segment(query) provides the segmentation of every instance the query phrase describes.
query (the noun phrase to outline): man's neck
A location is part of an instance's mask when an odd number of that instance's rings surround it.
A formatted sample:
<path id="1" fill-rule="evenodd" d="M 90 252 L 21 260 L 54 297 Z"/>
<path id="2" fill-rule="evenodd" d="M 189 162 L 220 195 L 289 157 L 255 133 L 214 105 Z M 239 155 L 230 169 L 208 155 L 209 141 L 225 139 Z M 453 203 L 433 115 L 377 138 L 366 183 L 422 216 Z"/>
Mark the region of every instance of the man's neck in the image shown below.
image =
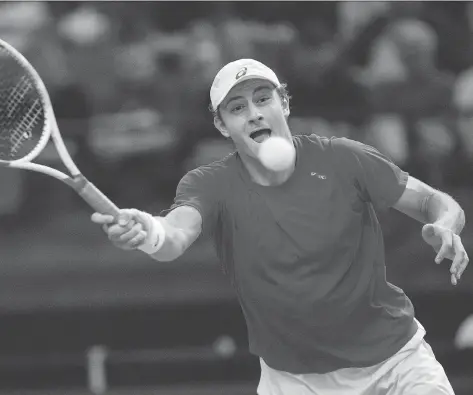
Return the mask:
<path id="1" fill-rule="evenodd" d="M 257 184 L 263 186 L 277 186 L 282 184 L 288 180 L 293 173 L 295 168 L 295 161 L 288 169 L 281 171 L 272 171 L 263 166 L 257 159 L 244 155 L 240 155 L 241 160 L 252 181 Z"/>

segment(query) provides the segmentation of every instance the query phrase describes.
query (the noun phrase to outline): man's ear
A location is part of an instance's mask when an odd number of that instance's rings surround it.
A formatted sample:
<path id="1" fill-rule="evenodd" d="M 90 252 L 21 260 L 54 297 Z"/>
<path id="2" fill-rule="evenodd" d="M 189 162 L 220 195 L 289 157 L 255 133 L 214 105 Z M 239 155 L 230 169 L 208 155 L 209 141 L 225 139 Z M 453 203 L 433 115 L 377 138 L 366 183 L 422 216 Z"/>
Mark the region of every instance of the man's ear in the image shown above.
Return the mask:
<path id="1" fill-rule="evenodd" d="M 216 116 L 215 118 L 214 116 L 214 124 L 215 126 L 224 137 L 228 138 L 229 136 L 229 134 L 226 128 L 224 122 L 220 119 L 221 118 Z"/>
<path id="2" fill-rule="evenodd" d="M 283 113 L 286 118 L 288 118 L 290 114 L 290 110 L 288 98 L 287 100 L 286 98 L 282 100 Z"/>

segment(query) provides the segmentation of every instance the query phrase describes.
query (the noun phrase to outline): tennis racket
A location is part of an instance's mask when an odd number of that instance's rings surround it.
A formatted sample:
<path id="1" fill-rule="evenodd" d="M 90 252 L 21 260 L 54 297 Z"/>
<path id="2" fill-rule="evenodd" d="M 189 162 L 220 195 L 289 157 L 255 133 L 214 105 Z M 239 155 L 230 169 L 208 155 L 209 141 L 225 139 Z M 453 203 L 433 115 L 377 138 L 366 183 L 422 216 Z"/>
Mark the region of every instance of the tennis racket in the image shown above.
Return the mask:
<path id="1" fill-rule="evenodd" d="M 34 171 L 51 176 L 67 184 L 74 190 L 97 212 L 117 216 L 119 211 L 116 205 L 83 176 L 72 159 L 61 136 L 46 87 L 37 72 L 21 53 L 4 41 L 0 40 L 0 166 Z M 69 175 L 51 167 L 31 162 L 42 152 L 51 138 L 61 160 L 69 172 Z"/>

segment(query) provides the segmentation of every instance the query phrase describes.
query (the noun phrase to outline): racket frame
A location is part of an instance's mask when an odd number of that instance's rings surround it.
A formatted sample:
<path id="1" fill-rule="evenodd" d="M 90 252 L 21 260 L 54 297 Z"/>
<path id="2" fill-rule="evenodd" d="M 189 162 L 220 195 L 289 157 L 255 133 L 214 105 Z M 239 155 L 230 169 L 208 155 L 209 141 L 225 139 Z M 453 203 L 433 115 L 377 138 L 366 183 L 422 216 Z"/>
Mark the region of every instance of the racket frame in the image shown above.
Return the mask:
<path id="1" fill-rule="evenodd" d="M 8 161 L 0 160 L 0 166 L 36 171 L 53 177 L 65 183 L 71 187 L 93 208 L 99 212 L 112 215 L 116 218 L 120 209 L 89 181 L 82 175 L 69 153 L 60 133 L 55 116 L 49 94 L 44 83 L 36 70 L 22 54 L 11 45 L 0 39 L 0 45 L 7 49 L 11 54 L 31 76 L 32 81 L 38 91 L 44 114 L 44 123 L 41 137 L 37 144 L 30 153 L 19 159 Z M 60 158 L 70 173 L 69 175 L 51 167 L 35 163 L 31 163 L 42 151 L 46 146 L 51 137 Z"/>
<path id="2" fill-rule="evenodd" d="M 5 47 L 28 72 L 32 77 L 32 81 L 38 92 L 42 104 L 44 115 L 44 123 L 42 133 L 39 141 L 32 151 L 20 159 L 9 161 L 0 161 L 10 167 L 34 170 L 44 172 L 62 180 L 68 177 L 68 176 L 57 170 L 42 165 L 31 163 L 43 150 L 51 138 L 56 147 L 59 154 L 65 165 L 70 172 L 72 177 L 80 175 L 80 172 L 71 157 L 60 134 L 56 119 L 48 92 L 41 78 L 35 69 L 23 55 L 11 45 L 0 39 L 0 45 Z"/>

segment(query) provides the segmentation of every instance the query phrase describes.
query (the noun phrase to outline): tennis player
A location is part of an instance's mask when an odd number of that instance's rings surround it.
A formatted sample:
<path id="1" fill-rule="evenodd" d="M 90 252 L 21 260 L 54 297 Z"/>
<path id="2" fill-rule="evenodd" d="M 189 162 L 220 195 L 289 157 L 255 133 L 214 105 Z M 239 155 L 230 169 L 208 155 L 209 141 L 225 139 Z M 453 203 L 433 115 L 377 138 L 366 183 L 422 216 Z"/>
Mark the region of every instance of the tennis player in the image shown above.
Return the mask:
<path id="1" fill-rule="evenodd" d="M 114 245 L 125 250 L 141 248 L 157 261 L 171 261 L 179 257 L 203 232 L 211 235 L 226 272 L 236 290 L 247 323 L 250 351 L 260 358 L 261 376 L 257 392 L 261 395 L 321 394 L 326 395 L 450 395 L 454 393 L 445 372 L 424 339 L 425 329 L 415 317 L 413 305 L 403 291 L 386 281 L 383 237 L 376 213 L 391 207 L 423 223 L 422 237 L 436 252 L 435 261 L 452 260 L 450 274 L 452 283 L 456 285 L 469 261 L 459 235 L 465 223 L 464 211 L 451 197 L 410 176 L 374 148 L 345 138 L 324 138 L 316 135 L 292 136 L 287 120 L 290 113 L 289 100 L 285 87 L 271 69 L 256 60 L 241 59 L 225 65 L 217 74 L 209 92 L 215 125 L 223 136 L 233 141 L 236 151 L 223 159 L 187 172 L 178 185 L 174 205 L 161 217 L 133 209 L 122 210 L 118 224 L 109 216 L 94 213 L 91 220 L 102 225 Z M 259 144 L 270 136 L 280 136 L 292 143 L 296 150 L 296 158 L 290 167 L 280 171 L 269 171 L 258 160 Z"/>

